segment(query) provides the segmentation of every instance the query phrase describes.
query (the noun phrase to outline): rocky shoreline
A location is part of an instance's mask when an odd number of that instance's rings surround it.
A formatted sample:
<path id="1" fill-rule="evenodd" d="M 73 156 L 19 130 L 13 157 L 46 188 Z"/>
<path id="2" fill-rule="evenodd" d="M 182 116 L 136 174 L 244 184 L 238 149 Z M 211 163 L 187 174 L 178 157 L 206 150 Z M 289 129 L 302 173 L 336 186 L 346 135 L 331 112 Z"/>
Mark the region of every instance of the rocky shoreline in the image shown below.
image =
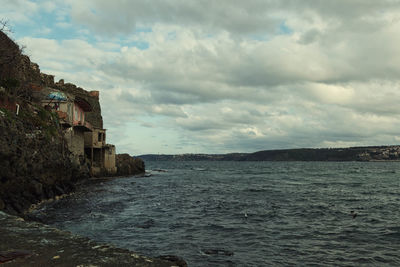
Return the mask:
<path id="1" fill-rule="evenodd" d="M 71 83 L 66 83 L 62 80 L 54 83 L 54 76 L 42 73 L 38 65 L 30 61 L 29 57 L 23 54 L 19 46 L 0 29 L 0 97 L 0 210 L 15 215 L 22 214 L 34 204 L 66 194 L 73 192 L 77 183 L 94 176 L 125 176 L 141 174 L 145 172 L 144 162 L 138 158 L 134 158 L 127 154 L 115 155 L 115 146 L 106 143 L 98 91 L 89 92 Z M 66 97 L 67 102 L 63 104 L 68 106 L 69 113 L 48 108 L 54 99 L 46 100 L 49 92 Z M 77 116 L 82 120 L 77 121 L 76 113 L 83 112 L 80 105 L 91 108 L 81 116 Z M 93 140 L 83 135 L 89 133 Z M 66 121 L 66 117 L 71 116 L 71 120 Z M 57 102 L 59 109 L 61 104 Z"/>
<path id="2" fill-rule="evenodd" d="M 30 213 L 44 205 L 48 205 L 65 197 L 71 197 L 76 191 L 67 194 L 59 195 L 32 205 L 19 216 L 13 215 L 0 211 L 0 234 L 1 238 L 0 247 L 0 264 L 7 266 L 81 266 L 144 266 L 148 267 L 155 266 L 171 266 L 183 267 L 187 266 L 186 261 L 179 257 L 174 255 L 163 255 L 156 257 L 147 257 L 136 253 L 127 249 L 118 248 L 111 244 L 99 243 L 88 238 L 73 234 L 67 231 L 61 230 L 47 225 Z M 77 188 L 91 186 L 89 184 L 123 178 L 127 176 L 116 176 L 112 177 L 91 178 L 80 181 L 76 186 Z M 144 177 L 142 173 L 135 176 L 138 177 Z"/>
<path id="3" fill-rule="evenodd" d="M 109 244 L 103 244 L 97 243 L 89 239 L 36 222 L 29 222 L 19 217 L 10 215 L 0 211 L 0 234 L 1 238 L 0 247 L 0 263 L 4 263 L 4 266 L 75 266 L 161 266 L 187 266 L 185 262 L 178 257 L 168 255 L 157 258 L 151 258 L 139 255 L 131 251 L 125 249 L 117 248 Z"/>
<path id="4" fill-rule="evenodd" d="M 106 144 L 98 91 L 89 92 L 70 83 L 65 83 L 61 80 L 55 84 L 53 75 L 41 73 L 38 65 L 30 61 L 29 57 L 22 54 L 22 49 L 0 29 L 0 186 L 0 263 L 10 266 L 187 266 L 184 261 L 174 256 L 164 256 L 160 259 L 144 257 L 125 249 L 116 248 L 107 244 L 98 244 L 88 239 L 32 221 L 25 221 L 21 216 L 29 219 L 29 210 L 37 205 L 56 200 L 75 192 L 76 187 L 95 176 L 119 177 L 145 174 L 144 162 L 127 154 L 115 155 L 115 145 Z M 65 103 L 54 103 L 54 97 L 44 102 L 44 92 L 48 98 L 50 92 L 63 97 Z M 60 110 L 60 105 L 69 106 L 67 111 Z M 85 132 L 92 132 L 86 139 Z"/>

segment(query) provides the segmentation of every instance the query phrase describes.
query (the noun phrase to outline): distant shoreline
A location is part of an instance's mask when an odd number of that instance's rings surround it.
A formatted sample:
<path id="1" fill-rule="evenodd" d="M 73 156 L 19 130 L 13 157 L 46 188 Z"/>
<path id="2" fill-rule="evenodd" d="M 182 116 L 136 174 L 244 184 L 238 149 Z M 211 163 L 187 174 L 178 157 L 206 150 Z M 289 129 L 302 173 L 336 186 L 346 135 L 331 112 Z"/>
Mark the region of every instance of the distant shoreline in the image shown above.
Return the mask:
<path id="1" fill-rule="evenodd" d="M 391 145 L 389 146 L 374 146 L 360 147 L 338 148 L 309 148 L 291 149 L 269 150 L 258 151 L 253 153 L 239 153 L 217 154 L 179 154 L 175 155 L 167 154 L 147 154 L 139 156 L 141 158 L 146 161 L 342 161 L 385 162 L 396 162 L 400 161 L 400 145 Z"/>

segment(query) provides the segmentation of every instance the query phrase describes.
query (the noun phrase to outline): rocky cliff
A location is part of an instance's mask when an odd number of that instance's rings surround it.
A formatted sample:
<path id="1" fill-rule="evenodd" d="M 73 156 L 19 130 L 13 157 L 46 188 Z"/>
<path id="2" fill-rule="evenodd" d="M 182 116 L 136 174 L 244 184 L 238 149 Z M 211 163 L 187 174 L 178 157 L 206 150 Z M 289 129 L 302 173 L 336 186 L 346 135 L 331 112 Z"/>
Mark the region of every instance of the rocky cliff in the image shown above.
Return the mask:
<path id="1" fill-rule="evenodd" d="M 70 153 L 61 135 L 56 116 L 42 108 L 38 103 L 32 102 L 32 91 L 36 88 L 51 85 L 52 76 L 40 73 L 39 66 L 31 62 L 29 58 L 21 53 L 21 49 L 5 34 L 0 31 L 0 105 L 0 159 L 0 209 L 15 214 L 22 212 L 37 202 L 70 192 L 74 189 L 74 185 L 78 180 L 90 176 L 86 165 L 77 165 L 72 162 Z M 15 109 L 18 105 L 18 116 Z"/>
<path id="2" fill-rule="evenodd" d="M 74 160 L 67 146 L 58 122 L 56 114 L 41 107 L 40 99 L 35 99 L 35 93 L 46 88 L 54 88 L 84 99 L 91 105 L 92 111 L 85 114 L 87 120 L 93 127 L 102 128 L 103 124 L 98 91 L 89 92 L 70 83 L 65 83 L 61 80 L 55 84 L 54 76 L 42 73 L 38 65 L 30 61 L 29 57 L 23 55 L 21 48 L 0 30 L 0 184 L 0 209 L 14 214 L 18 214 L 26 210 L 29 206 L 42 200 L 52 198 L 73 191 L 75 184 L 80 180 L 91 176 L 85 159 L 78 161 Z M 132 162 L 124 157 L 116 157 L 123 160 L 117 164 L 121 169 L 120 175 L 129 175 L 144 172 L 144 165 L 138 161 Z"/>
<path id="3" fill-rule="evenodd" d="M 19 115 L 0 108 L 0 209 L 14 214 L 23 212 L 33 204 L 45 199 L 52 198 L 56 196 L 71 192 L 74 188 L 74 184 L 80 179 L 88 177 L 89 173 L 87 166 L 83 165 L 77 165 L 72 162 L 70 153 L 59 133 L 57 118 L 50 113 L 39 106 L 36 106 L 27 102 L 20 102 L 21 104 Z"/>

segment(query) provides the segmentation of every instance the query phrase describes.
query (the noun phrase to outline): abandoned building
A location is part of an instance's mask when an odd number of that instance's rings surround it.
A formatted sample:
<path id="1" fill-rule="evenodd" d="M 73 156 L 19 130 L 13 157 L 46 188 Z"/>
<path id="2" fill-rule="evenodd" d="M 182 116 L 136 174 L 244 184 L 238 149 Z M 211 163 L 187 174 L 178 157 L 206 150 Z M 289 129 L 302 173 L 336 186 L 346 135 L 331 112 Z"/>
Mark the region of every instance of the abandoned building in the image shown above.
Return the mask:
<path id="1" fill-rule="evenodd" d="M 93 175 L 98 175 L 104 168 L 108 174 L 116 174 L 117 170 L 115 162 L 115 145 L 106 144 L 106 129 L 96 128 L 94 127 L 92 131 L 84 133 L 85 140 L 84 145 L 85 149 L 85 153 L 91 164 L 91 171 Z"/>
<path id="2" fill-rule="evenodd" d="M 45 88 L 40 90 L 42 107 L 50 111 L 55 112 L 58 116 L 60 125 L 62 126 L 66 142 L 76 161 L 82 164 L 84 161 L 89 162 L 91 174 L 95 176 L 103 174 L 115 174 L 117 170 L 115 162 L 115 145 L 106 144 L 106 130 L 104 129 L 93 127 L 90 123 L 85 120 L 85 113 L 92 111 L 91 105 L 84 99 L 52 88 Z"/>
<path id="3" fill-rule="evenodd" d="M 45 93 L 45 97 L 42 101 L 42 105 L 48 110 L 57 113 L 60 124 L 63 128 L 64 132 L 64 136 L 70 150 L 78 161 L 81 163 L 85 160 L 84 145 L 84 133 L 92 131 L 91 125 L 85 121 L 85 112 L 91 112 L 91 107 L 89 103 L 83 99 L 69 95 L 63 92 L 58 91 L 54 89 L 46 88 L 43 93 Z"/>

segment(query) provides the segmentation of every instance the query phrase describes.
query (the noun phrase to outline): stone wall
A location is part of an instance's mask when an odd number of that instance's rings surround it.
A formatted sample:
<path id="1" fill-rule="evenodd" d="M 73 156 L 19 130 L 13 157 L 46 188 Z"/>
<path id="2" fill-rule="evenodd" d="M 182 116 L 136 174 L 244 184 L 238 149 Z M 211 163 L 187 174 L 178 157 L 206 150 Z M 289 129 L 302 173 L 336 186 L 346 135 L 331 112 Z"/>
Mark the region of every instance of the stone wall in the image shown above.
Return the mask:
<path id="1" fill-rule="evenodd" d="M 85 157 L 84 148 L 84 131 L 71 127 L 73 128 L 68 128 L 65 133 L 65 139 L 67 142 L 69 150 L 79 159 L 80 157 L 84 158 Z"/>
<path id="2" fill-rule="evenodd" d="M 106 145 L 108 146 L 104 147 L 104 167 L 109 174 L 116 174 L 117 172 L 116 163 L 115 146 L 113 145 Z"/>

